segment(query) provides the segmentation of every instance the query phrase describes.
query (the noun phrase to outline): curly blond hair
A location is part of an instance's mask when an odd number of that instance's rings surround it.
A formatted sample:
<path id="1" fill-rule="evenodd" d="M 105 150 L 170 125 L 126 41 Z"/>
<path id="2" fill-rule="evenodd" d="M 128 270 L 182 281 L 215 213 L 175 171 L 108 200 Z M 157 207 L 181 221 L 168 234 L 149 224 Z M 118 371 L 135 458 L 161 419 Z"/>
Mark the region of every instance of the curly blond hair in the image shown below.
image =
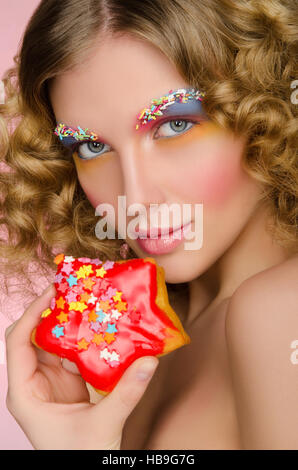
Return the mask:
<path id="1" fill-rule="evenodd" d="M 264 190 L 263 198 L 270 205 L 273 218 L 272 234 L 279 243 L 293 251 L 297 251 L 297 106 L 291 102 L 291 82 L 297 78 L 297 20 L 295 0 L 124 0 L 47 0 L 41 2 L 33 14 L 25 30 L 19 51 L 14 58 L 15 66 L 7 70 L 2 78 L 5 86 L 6 102 L 0 105 L 0 152 L 5 166 L 0 173 L 1 223 L 8 233 L 8 240 L 2 239 L 0 246 L 2 273 L 20 273 L 25 279 L 28 262 L 35 260 L 43 268 L 55 269 L 52 253 L 62 252 L 75 256 L 117 258 L 122 240 L 107 240 L 103 242 L 96 238 L 94 228 L 98 220 L 91 205 L 79 184 L 73 160 L 53 133 L 56 123 L 48 92 L 48 84 L 54 77 L 79 64 L 91 53 L 99 34 L 130 34 L 149 42 L 161 50 L 175 66 L 181 75 L 191 86 L 205 91 L 204 108 L 209 118 L 219 125 L 247 137 L 247 144 L 243 163 L 247 171 L 262 183 Z"/>

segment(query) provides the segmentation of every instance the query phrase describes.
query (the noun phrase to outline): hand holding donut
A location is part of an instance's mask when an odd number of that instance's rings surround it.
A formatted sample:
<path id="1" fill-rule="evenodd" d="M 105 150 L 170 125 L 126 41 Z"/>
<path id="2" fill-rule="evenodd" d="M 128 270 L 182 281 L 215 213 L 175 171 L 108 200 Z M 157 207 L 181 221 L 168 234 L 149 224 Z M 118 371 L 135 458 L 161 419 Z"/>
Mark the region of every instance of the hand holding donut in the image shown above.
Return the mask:
<path id="1" fill-rule="evenodd" d="M 35 449 L 120 449 L 123 428 L 126 420 L 143 395 L 158 363 L 158 359 L 152 356 L 139 358 L 128 367 L 112 391 L 106 396 L 98 395 L 99 402 L 96 404 L 90 403 L 90 396 L 85 382 L 81 376 L 63 367 L 60 357 L 37 348 L 31 342 L 32 331 L 37 325 L 40 320 L 40 313 L 50 306 L 50 301 L 57 293 L 52 283 L 42 294 L 33 301 L 25 311 L 21 318 L 8 327 L 6 331 L 8 381 L 7 407 L 22 428 Z"/>

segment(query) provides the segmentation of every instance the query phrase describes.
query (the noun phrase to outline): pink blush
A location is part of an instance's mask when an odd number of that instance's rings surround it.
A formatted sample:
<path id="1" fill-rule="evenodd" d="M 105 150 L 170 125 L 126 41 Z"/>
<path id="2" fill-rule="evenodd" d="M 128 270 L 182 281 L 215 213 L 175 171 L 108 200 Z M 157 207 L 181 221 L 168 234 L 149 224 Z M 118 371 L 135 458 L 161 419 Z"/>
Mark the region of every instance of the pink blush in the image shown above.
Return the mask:
<path id="1" fill-rule="evenodd" d="M 230 172 L 229 169 L 219 168 L 221 169 L 216 168 L 212 169 L 207 169 L 204 173 L 204 175 L 200 175 L 197 180 L 197 185 L 199 185 L 200 189 L 199 191 L 202 199 L 202 202 L 211 205 L 218 206 L 224 204 L 226 200 L 232 196 L 234 192 L 239 186 L 241 179 L 240 174 L 236 174 L 239 172 Z"/>
<path id="2" fill-rule="evenodd" d="M 235 194 L 249 177 L 241 166 L 241 161 L 242 147 L 229 145 L 225 148 L 213 152 L 209 150 L 204 157 L 197 157 L 196 161 L 188 175 L 180 179 L 180 186 L 184 194 L 189 198 L 194 199 L 199 203 L 207 204 L 211 206 L 220 207 Z"/>

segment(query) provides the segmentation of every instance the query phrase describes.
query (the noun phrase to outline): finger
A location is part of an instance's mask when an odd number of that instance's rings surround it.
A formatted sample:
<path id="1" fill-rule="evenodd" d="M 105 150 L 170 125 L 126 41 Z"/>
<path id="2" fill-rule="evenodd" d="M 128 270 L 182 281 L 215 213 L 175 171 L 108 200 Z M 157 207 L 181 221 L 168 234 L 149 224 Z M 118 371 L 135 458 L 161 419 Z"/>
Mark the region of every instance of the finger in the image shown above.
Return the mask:
<path id="1" fill-rule="evenodd" d="M 87 382 L 86 381 L 86 386 L 89 394 L 90 400 L 91 403 L 95 404 L 99 403 L 103 398 L 104 400 L 104 396 L 96 391 L 93 386 L 92 386 Z"/>
<path id="2" fill-rule="evenodd" d="M 54 285 L 50 284 L 46 290 L 31 303 L 22 316 L 7 335 L 6 343 L 7 353 L 7 369 L 9 385 L 10 388 L 19 387 L 29 378 L 30 378 L 36 369 L 37 365 L 37 359 L 36 350 L 31 341 L 31 335 L 32 331 L 38 322 L 42 311 L 49 307 L 50 301 L 53 296 L 55 296 L 56 292 Z"/>
<path id="3" fill-rule="evenodd" d="M 123 426 L 125 421 L 140 400 L 146 389 L 159 363 L 158 359 L 154 355 L 140 358 L 133 362 L 131 366 L 126 370 L 115 387 L 104 399 L 98 406 L 101 414 L 106 412 L 114 417 L 114 422 L 119 423 L 121 427 Z M 97 412 L 96 407 L 93 412 Z"/>
<path id="4" fill-rule="evenodd" d="M 5 339 L 6 341 L 9 335 L 15 327 L 17 323 L 20 320 L 17 320 L 14 322 L 6 328 L 5 333 Z"/>
<path id="5" fill-rule="evenodd" d="M 66 358 L 63 358 L 61 361 L 61 366 L 68 371 L 72 373 L 77 375 L 81 375 L 79 371 L 79 370 L 74 362 L 70 361 Z"/>
<path id="6" fill-rule="evenodd" d="M 37 357 L 38 362 L 49 366 L 60 367 L 61 365 L 61 358 L 55 354 L 51 353 L 48 352 L 40 348 L 34 346 Z"/>
<path id="7" fill-rule="evenodd" d="M 5 340 L 7 340 L 8 335 L 11 333 L 19 321 L 19 319 L 18 319 L 15 321 L 10 325 L 6 328 L 5 333 Z M 28 303 L 24 304 L 26 305 L 25 310 L 26 310 L 29 305 Z"/>

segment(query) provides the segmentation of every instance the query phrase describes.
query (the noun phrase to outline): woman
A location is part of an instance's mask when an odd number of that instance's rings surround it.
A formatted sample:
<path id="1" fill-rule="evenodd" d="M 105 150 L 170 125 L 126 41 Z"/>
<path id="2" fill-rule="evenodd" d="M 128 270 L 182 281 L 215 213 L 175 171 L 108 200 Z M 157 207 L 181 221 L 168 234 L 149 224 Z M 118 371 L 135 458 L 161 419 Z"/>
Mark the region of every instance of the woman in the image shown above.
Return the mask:
<path id="1" fill-rule="evenodd" d="M 126 195 L 126 206 L 136 203 L 148 208 L 150 204 L 203 205 L 203 244 L 196 250 L 185 250 L 183 242 L 163 252 L 159 243 L 126 238 L 131 257 L 153 256 L 165 271 L 170 300 L 192 342 L 157 361 L 145 380 L 137 380 L 137 370 L 144 357 L 130 366 L 112 393 L 95 404 L 74 365 L 32 347 L 29 335 L 55 293 L 53 285 L 27 308 L 22 317 L 7 330 L 8 389 L 7 406 L 36 449 L 99 449 L 297 449 L 296 363 L 293 358 L 293 341 L 297 339 L 297 211 L 295 201 L 297 193 L 296 145 L 297 109 L 290 99 L 295 67 L 295 44 L 294 2 L 211 0 L 140 1 L 95 0 L 42 1 L 27 26 L 16 66 L 4 80 L 8 100 L 1 108 L 3 117 L 20 116 L 15 133 L 2 135 L 7 163 L 16 173 L 1 178 L 1 190 L 7 196 L 2 204 L 6 227 L 18 237 L 18 244 L 2 244 L 11 272 L 39 255 L 41 266 L 53 267 L 53 250 L 75 256 L 118 258 L 123 240 L 99 240 L 93 232 L 98 220 L 95 210 L 99 203 L 109 203 L 118 214 L 117 196 Z M 174 90 L 198 90 L 201 94 L 195 108 L 180 107 L 142 125 L 138 119 L 143 109 Z M 70 129 L 90 130 L 97 137 L 70 146 L 57 137 L 60 123 Z M 192 231 L 201 229 L 191 212 Z M 18 74 L 19 90 L 12 84 L 13 72 Z"/>

